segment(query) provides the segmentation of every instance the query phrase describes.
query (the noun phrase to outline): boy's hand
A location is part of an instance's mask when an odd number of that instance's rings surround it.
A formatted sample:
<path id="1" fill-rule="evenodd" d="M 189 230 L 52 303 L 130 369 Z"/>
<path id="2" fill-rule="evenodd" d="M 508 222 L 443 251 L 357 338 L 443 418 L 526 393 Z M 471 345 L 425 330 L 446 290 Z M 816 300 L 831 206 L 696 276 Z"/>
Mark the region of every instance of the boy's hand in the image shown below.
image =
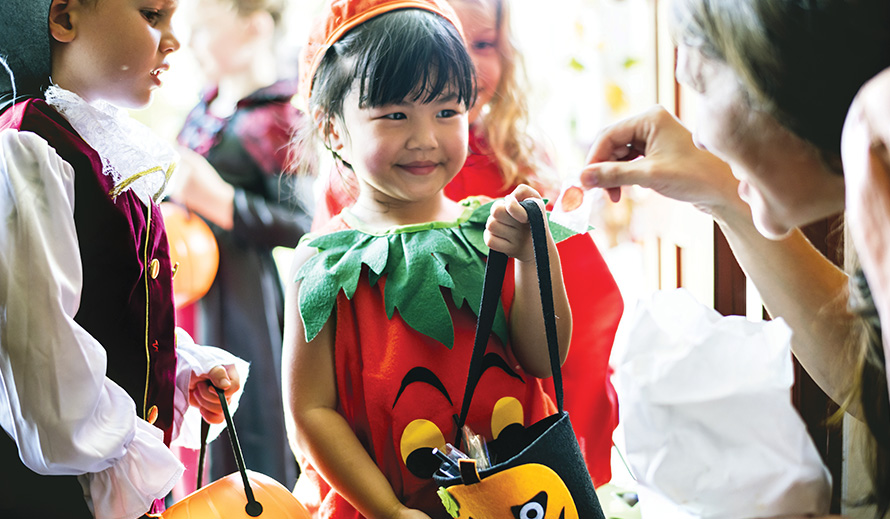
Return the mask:
<path id="1" fill-rule="evenodd" d="M 543 213 L 546 214 L 543 202 L 539 193 L 528 185 L 521 185 L 503 199 L 495 201 L 491 209 L 491 213 L 486 224 L 486 229 L 484 233 L 484 241 L 490 248 L 503 253 L 520 261 L 534 261 L 534 252 L 531 234 L 528 224 L 528 215 L 519 202 L 531 198 L 535 198 Z"/>
<path id="2" fill-rule="evenodd" d="M 231 397 L 241 386 L 239 373 L 233 365 L 213 367 L 208 373 L 201 375 L 192 374 L 189 384 L 189 404 L 200 409 L 202 417 L 209 423 L 221 423 L 225 419 L 218 395 L 212 385 L 224 391 L 227 403 L 231 401 Z"/>

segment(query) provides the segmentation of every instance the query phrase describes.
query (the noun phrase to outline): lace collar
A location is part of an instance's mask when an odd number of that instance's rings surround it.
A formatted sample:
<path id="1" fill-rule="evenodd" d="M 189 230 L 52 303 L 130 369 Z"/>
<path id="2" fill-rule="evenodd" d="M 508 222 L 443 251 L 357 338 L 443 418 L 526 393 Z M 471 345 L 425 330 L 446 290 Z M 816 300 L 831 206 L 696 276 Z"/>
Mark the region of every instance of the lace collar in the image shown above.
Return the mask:
<path id="1" fill-rule="evenodd" d="M 97 151 L 102 160 L 104 174 L 112 179 L 115 187 L 109 194 L 114 198 L 128 190 L 132 190 L 146 206 L 161 199 L 179 156 L 173 148 L 146 126 L 133 119 L 123 110 L 103 101 L 88 103 L 74 93 L 53 85 L 46 90 L 45 97 L 47 103 L 61 113 L 84 140 Z"/>

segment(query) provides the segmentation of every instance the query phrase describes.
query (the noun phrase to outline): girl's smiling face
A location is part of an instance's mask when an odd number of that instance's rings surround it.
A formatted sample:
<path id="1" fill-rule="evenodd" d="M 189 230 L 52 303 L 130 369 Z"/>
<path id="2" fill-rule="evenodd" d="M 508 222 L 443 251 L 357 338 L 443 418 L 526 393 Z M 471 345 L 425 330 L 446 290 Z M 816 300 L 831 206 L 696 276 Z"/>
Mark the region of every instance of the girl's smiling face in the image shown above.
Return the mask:
<path id="1" fill-rule="evenodd" d="M 53 0 L 50 12 L 50 29 L 53 39 L 53 80 L 60 86 L 76 93 L 87 101 L 104 100 L 122 107 L 133 108 L 145 106 L 150 102 L 154 91 L 161 85 L 160 74 L 169 68 L 166 57 L 181 46 L 171 27 L 172 16 L 178 6 L 178 0 L 96 0 L 86 3 L 80 0 Z"/>
<path id="2" fill-rule="evenodd" d="M 410 96 L 401 102 L 375 107 L 360 107 L 358 88 L 352 88 L 344 103 L 342 120 L 335 121 L 330 145 L 353 169 L 361 187 L 358 205 L 365 204 L 389 208 L 427 202 L 439 195 L 444 187 L 462 168 L 467 155 L 468 125 L 466 108 L 455 96 L 445 93 L 427 103 L 422 95 L 417 101 Z"/>

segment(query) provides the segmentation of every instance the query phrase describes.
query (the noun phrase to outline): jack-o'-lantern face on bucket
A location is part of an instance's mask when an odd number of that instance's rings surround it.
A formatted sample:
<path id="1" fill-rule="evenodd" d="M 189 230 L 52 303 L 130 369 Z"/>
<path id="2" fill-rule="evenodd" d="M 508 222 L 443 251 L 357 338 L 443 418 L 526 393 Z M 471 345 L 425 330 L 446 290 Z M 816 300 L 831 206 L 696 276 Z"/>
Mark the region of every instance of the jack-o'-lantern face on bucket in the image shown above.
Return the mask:
<path id="1" fill-rule="evenodd" d="M 579 515 L 571 494 L 560 476 L 548 466 L 531 463 L 513 467 L 489 476 L 474 484 L 455 485 L 439 492 L 448 511 L 457 519 L 578 519 Z"/>

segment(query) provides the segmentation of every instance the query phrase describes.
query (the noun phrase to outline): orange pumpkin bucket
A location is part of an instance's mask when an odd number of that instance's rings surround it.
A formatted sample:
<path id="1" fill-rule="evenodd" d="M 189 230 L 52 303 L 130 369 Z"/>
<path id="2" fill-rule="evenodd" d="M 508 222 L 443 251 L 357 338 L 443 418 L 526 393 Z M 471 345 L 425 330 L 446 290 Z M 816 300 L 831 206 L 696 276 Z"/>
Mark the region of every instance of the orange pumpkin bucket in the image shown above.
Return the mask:
<path id="1" fill-rule="evenodd" d="M 159 205 L 163 215 L 170 252 L 171 261 L 176 265 L 173 280 L 174 301 L 176 308 L 181 308 L 193 303 L 205 295 L 215 279 L 219 263 L 219 255 L 218 244 L 212 231 L 202 218 L 190 210 L 171 202 L 164 202 Z"/>
<path id="2" fill-rule="evenodd" d="M 288 489 L 273 478 L 260 473 L 246 470 L 254 498 L 253 515 L 248 511 L 252 503 L 247 502 L 245 489 L 240 472 L 233 473 L 196 491 L 170 507 L 160 516 L 164 519 L 212 519 L 224 517 L 228 519 L 249 519 L 253 517 L 291 519 L 310 519 L 310 514 Z"/>
<path id="3" fill-rule="evenodd" d="M 235 429 L 223 391 L 214 387 L 220 399 L 236 461 L 239 470 L 204 487 L 201 487 L 201 477 L 209 424 L 203 421 L 200 458 L 198 473 L 198 489 L 170 507 L 159 516 L 162 519 L 248 519 L 252 518 L 275 519 L 311 519 L 310 514 L 291 492 L 273 478 L 246 469 Z"/>

